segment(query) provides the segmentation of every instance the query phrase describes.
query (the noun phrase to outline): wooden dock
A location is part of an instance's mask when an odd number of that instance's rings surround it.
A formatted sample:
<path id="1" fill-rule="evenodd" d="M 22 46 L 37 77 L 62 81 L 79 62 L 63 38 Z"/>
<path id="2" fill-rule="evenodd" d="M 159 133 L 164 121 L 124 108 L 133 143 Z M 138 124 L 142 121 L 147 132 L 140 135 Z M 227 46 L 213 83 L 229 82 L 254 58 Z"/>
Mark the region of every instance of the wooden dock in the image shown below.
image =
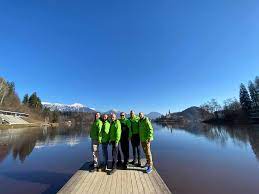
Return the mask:
<path id="1" fill-rule="evenodd" d="M 71 178 L 61 189 L 58 193 L 61 194 L 67 194 L 71 193 L 76 194 L 88 193 L 92 194 L 96 193 L 100 194 L 103 193 L 108 194 L 108 193 L 112 194 L 143 193 L 149 194 L 154 193 L 158 194 L 161 193 L 167 194 L 171 193 L 170 191 L 156 170 L 154 169 L 152 173 L 149 174 L 145 173 L 144 167 L 137 167 L 130 165 L 127 170 L 118 170 L 113 174 L 108 176 L 106 172 L 89 172 L 89 161 L 84 166 L 79 169 Z M 145 163 L 142 159 L 142 165 Z"/>

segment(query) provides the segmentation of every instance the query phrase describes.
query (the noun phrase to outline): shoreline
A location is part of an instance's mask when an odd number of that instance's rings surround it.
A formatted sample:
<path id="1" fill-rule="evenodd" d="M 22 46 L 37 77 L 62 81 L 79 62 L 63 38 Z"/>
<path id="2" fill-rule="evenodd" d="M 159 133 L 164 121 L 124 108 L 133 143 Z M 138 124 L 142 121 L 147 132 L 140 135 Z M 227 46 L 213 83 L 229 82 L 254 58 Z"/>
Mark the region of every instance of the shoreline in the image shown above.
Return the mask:
<path id="1" fill-rule="evenodd" d="M 45 127 L 43 126 L 50 127 L 58 127 L 59 125 L 59 123 L 31 123 L 27 124 L 13 124 L 9 125 L 3 124 L 0 125 L 0 130 L 3 129 L 11 129 L 22 128 L 37 127 Z"/>

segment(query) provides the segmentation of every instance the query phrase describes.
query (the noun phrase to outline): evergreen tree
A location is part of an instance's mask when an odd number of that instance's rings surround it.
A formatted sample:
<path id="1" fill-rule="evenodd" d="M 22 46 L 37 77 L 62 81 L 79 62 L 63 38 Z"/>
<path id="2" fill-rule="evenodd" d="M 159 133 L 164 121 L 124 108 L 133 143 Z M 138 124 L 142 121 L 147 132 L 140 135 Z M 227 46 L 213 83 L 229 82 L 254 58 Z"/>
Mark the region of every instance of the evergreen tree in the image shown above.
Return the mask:
<path id="1" fill-rule="evenodd" d="M 256 76 L 255 81 L 255 87 L 259 94 L 259 76 Z"/>
<path id="2" fill-rule="evenodd" d="M 10 96 L 14 94 L 15 92 L 15 83 L 13 82 L 7 82 L 8 90 L 8 96 Z"/>
<path id="3" fill-rule="evenodd" d="M 244 84 L 242 83 L 241 82 L 240 89 L 240 95 L 239 93 L 240 102 L 242 109 L 246 112 L 247 112 L 251 109 L 251 105 L 252 103 L 248 92 Z"/>
<path id="4" fill-rule="evenodd" d="M 27 94 L 25 94 L 22 102 L 25 106 L 26 105 L 29 103 L 29 95 Z"/>
<path id="5" fill-rule="evenodd" d="M 42 109 L 42 105 L 41 100 L 37 95 L 37 99 L 36 108 L 41 109 Z"/>
<path id="6" fill-rule="evenodd" d="M 36 92 L 34 92 L 29 98 L 29 106 L 32 108 L 36 108 L 37 102 L 38 99 L 36 98 L 38 98 Z"/>
<path id="7" fill-rule="evenodd" d="M 258 94 L 256 90 L 255 85 L 252 81 L 249 81 L 248 87 L 252 103 L 252 107 L 258 107 L 259 105 L 259 101 Z"/>
<path id="8" fill-rule="evenodd" d="M 59 114 L 60 113 L 56 110 L 55 109 L 52 113 L 52 122 L 54 123 L 58 122 Z"/>
<path id="9" fill-rule="evenodd" d="M 42 113 L 44 117 L 49 117 L 51 113 L 50 109 L 46 107 L 44 107 Z"/>

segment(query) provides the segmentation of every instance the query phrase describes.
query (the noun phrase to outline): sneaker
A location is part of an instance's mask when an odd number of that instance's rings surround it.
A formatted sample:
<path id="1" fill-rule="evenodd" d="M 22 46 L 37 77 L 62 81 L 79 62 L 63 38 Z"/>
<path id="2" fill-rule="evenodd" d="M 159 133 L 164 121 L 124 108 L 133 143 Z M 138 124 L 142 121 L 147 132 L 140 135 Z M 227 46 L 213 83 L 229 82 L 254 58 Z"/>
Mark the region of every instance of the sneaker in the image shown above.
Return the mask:
<path id="1" fill-rule="evenodd" d="M 103 165 L 101 169 L 104 173 L 106 171 L 106 167 L 108 166 L 105 165 L 104 166 Z"/>
<path id="2" fill-rule="evenodd" d="M 141 167 L 141 162 L 138 162 L 136 166 L 139 167 Z"/>
<path id="3" fill-rule="evenodd" d="M 119 162 L 118 161 L 116 165 L 118 166 L 116 167 L 121 167 L 122 166 L 122 162 L 120 161 Z"/>
<path id="4" fill-rule="evenodd" d="M 148 166 L 148 164 L 147 163 L 142 167 L 147 168 Z"/>
<path id="5" fill-rule="evenodd" d="M 112 170 L 108 172 L 108 175 L 111 175 L 115 173 L 116 171 L 116 169 L 114 167 Z"/>
<path id="6" fill-rule="evenodd" d="M 125 164 L 123 164 L 122 168 L 123 170 L 127 170 L 127 165 Z"/>
<path id="7" fill-rule="evenodd" d="M 153 170 L 152 167 L 148 166 L 146 172 L 148 174 L 150 174 L 152 171 Z"/>
<path id="8" fill-rule="evenodd" d="M 136 163 L 136 161 L 134 160 L 128 163 L 131 163 L 129 164 L 135 165 Z"/>

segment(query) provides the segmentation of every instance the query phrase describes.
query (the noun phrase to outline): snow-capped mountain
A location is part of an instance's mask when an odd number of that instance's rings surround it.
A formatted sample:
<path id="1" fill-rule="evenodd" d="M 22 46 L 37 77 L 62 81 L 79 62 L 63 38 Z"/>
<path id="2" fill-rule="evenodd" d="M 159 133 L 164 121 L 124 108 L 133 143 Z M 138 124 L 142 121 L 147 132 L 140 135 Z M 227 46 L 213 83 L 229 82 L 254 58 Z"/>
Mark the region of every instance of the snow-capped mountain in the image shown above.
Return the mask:
<path id="1" fill-rule="evenodd" d="M 153 120 L 154 119 L 159 118 L 157 117 L 161 117 L 162 114 L 158 112 L 150 112 L 149 114 L 145 114 L 148 118 Z M 120 115 L 121 111 L 114 109 L 112 109 L 106 112 L 105 113 L 105 114 L 109 114 L 114 113 L 118 116 L 116 117 L 120 117 Z M 126 117 L 130 117 L 130 114 L 128 113 L 126 113 Z"/>
<path id="2" fill-rule="evenodd" d="M 95 112 L 95 109 L 94 108 L 90 108 L 83 105 L 79 103 L 69 104 L 71 105 L 66 104 L 56 103 L 42 102 L 42 104 L 43 106 L 48 108 L 52 111 L 56 110 L 64 112 L 70 111 L 75 112 Z"/>

